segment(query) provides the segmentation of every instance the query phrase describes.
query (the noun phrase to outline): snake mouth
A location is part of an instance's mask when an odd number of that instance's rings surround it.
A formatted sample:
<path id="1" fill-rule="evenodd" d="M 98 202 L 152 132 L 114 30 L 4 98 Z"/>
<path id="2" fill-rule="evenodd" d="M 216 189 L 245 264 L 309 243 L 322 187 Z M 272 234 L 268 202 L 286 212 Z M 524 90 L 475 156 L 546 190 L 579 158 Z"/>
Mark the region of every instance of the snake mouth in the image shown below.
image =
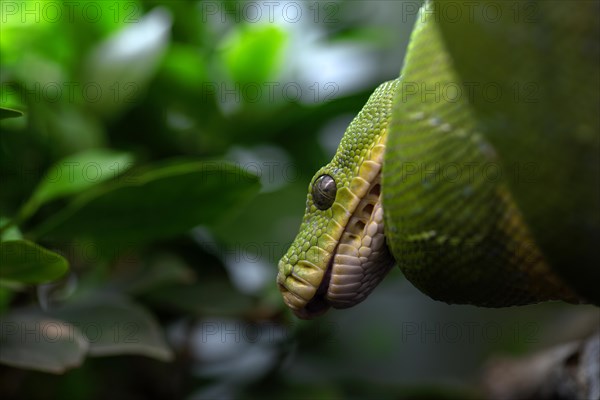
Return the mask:
<path id="1" fill-rule="evenodd" d="M 308 289 L 312 288 L 314 291 L 314 286 L 305 284 L 298 286 L 298 277 L 294 276 L 296 281 L 294 285 L 289 287 L 285 280 L 282 282 L 278 282 L 279 289 L 283 296 L 284 301 L 287 305 L 294 313 L 298 317 L 302 319 L 311 319 L 325 313 L 331 306 L 327 300 L 326 296 L 331 277 L 332 265 L 334 257 L 332 256 L 329 261 L 321 279 L 320 283 L 310 300 L 306 300 L 300 294 L 298 289 L 301 287 Z"/>

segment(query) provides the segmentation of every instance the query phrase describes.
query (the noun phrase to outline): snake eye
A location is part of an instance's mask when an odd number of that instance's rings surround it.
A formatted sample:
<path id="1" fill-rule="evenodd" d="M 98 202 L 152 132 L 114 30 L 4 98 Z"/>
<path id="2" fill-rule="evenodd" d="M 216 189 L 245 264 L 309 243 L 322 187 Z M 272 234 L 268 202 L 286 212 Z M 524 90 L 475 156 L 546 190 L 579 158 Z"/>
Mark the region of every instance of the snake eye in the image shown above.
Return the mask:
<path id="1" fill-rule="evenodd" d="M 335 200 L 336 194 L 337 189 L 335 181 L 330 175 L 320 175 L 315 181 L 313 185 L 312 191 L 312 195 L 314 203 L 317 208 L 321 210 L 325 210 L 331 207 Z"/>

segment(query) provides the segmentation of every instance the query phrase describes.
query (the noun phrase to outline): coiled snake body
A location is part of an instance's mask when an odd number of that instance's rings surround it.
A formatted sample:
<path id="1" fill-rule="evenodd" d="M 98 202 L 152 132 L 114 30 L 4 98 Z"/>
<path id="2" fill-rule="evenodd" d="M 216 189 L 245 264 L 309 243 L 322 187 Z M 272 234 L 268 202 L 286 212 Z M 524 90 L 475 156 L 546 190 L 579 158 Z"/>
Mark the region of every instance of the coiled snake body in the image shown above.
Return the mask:
<path id="1" fill-rule="evenodd" d="M 297 238 L 280 262 L 277 282 L 286 304 L 301 318 L 311 318 L 331 308 L 348 308 L 364 300 L 396 263 L 409 281 L 432 298 L 448 302 L 493 307 L 528 304 L 548 300 L 600 303 L 595 287 L 600 281 L 598 247 L 600 243 L 599 146 L 598 95 L 576 82 L 576 73 L 588 72 L 589 83 L 598 83 L 598 60 L 591 58 L 575 63 L 566 61 L 563 70 L 553 72 L 570 75 L 572 84 L 593 103 L 573 105 L 558 96 L 566 88 L 544 86 L 549 72 L 536 65 L 525 70 L 541 82 L 539 102 L 520 105 L 513 100 L 494 105 L 465 96 L 448 97 L 449 87 L 464 88 L 467 77 L 489 80 L 507 75 L 491 60 L 487 69 L 468 61 L 467 51 L 446 39 L 467 32 L 472 43 L 489 42 L 485 24 L 463 27 L 449 26 L 423 15 L 413 31 L 401 78 L 380 85 L 349 126 L 331 162 L 317 171 L 309 186 L 305 214 Z M 538 50 L 554 54 L 577 41 L 585 43 L 598 28 L 595 24 L 589 31 L 579 32 L 565 39 L 562 30 L 554 48 Z M 546 12 L 546 25 L 561 24 L 558 9 Z M 423 96 L 423 88 L 434 88 L 440 96 L 433 100 Z M 543 57 L 530 56 L 531 63 L 542 63 Z M 557 108 L 568 116 L 549 113 Z"/>

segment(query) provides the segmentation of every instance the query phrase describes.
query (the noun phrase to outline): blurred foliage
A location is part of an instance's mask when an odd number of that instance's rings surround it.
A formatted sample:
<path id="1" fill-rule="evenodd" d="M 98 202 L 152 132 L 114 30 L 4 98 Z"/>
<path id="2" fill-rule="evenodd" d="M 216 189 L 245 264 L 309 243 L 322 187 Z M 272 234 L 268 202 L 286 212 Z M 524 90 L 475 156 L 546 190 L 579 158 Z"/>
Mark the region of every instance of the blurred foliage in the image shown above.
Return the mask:
<path id="1" fill-rule="evenodd" d="M 488 310 L 436 303 L 414 290 L 395 270 L 369 300 L 354 309 L 332 314 L 313 322 L 298 321 L 285 309 L 274 282 L 277 261 L 297 232 L 311 175 L 330 158 L 348 122 L 360 109 L 375 85 L 397 76 L 420 2 L 251 2 L 139 1 L 117 2 L 3 1 L 0 10 L 0 75 L 2 116 L 0 139 L 0 228 L 2 252 L 0 278 L 0 392 L 3 398 L 247 398 L 430 397 L 461 398 L 477 395 L 475 382 L 485 358 L 497 351 L 517 354 L 574 336 L 560 327 L 588 326 L 590 309 L 548 304 L 512 310 Z"/>

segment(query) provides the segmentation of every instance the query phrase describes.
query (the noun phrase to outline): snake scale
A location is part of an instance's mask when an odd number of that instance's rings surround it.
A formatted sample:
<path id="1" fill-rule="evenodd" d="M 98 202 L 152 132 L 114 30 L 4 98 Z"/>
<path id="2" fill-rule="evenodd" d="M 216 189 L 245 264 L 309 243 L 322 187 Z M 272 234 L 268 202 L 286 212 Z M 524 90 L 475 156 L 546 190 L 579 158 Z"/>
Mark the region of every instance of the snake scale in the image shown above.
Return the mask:
<path id="1" fill-rule="evenodd" d="M 596 287 L 599 282 L 600 202 L 599 97 L 598 18 L 587 17 L 599 8 L 588 2 L 589 10 L 574 10 L 567 4 L 548 6 L 538 2 L 537 18 L 531 23 L 508 22 L 503 30 L 477 18 L 468 24 L 444 23 L 438 2 L 431 2 L 422 8 L 412 34 L 400 78 L 379 85 L 347 129 L 331 162 L 317 171 L 309 185 L 305 213 L 297 237 L 279 263 L 277 283 L 287 306 L 300 318 L 313 318 L 331 308 L 349 308 L 365 299 L 394 265 L 398 265 L 407 279 L 432 298 L 450 303 L 497 307 L 529 304 L 549 300 L 600 304 Z M 486 101 L 462 93 L 468 82 L 495 83 L 501 88 L 514 87 L 514 83 L 537 83 L 535 101 Z M 485 62 L 472 55 L 493 46 Z M 514 69 L 507 75 L 506 65 Z"/>

